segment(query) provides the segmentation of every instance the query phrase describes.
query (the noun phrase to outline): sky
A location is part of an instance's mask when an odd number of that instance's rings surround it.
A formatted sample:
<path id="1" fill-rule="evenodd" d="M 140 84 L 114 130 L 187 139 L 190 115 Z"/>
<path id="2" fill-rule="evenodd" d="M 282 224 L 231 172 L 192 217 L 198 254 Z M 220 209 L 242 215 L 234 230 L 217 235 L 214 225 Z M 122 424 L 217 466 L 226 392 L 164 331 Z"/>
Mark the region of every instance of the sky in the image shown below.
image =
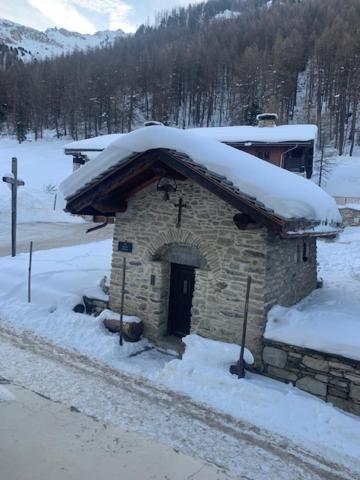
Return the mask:
<path id="1" fill-rule="evenodd" d="M 64 28 L 68 30 L 84 33 L 94 33 L 100 30 L 112 30 L 121 29 L 126 32 L 134 32 L 139 25 L 148 22 L 152 23 L 156 12 L 191 3 L 198 3 L 203 0 L 0 0 L 0 17 L 18 23 L 41 30 L 52 27 Z"/>

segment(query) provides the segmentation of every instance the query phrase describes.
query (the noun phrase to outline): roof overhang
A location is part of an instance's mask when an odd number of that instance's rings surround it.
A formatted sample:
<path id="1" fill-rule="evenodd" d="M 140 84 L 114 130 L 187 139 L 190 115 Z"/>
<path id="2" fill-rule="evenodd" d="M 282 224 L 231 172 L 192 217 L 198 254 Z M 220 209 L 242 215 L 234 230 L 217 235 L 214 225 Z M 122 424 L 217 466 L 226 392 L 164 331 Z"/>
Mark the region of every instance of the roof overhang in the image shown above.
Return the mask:
<path id="1" fill-rule="evenodd" d="M 294 146 L 313 146 L 315 140 L 299 141 L 296 140 L 290 141 L 268 142 L 264 141 L 254 141 L 250 140 L 244 141 L 225 141 L 219 140 L 220 142 L 232 147 L 236 148 L 243 147 L 267 147 L 272 148 L 281 147 L 288 148 Z M 106 149 L 104 148 L 65 148 L 64 152 L 66 156 L 67 155 L 76 155 L 90 153 L 100 153 Z"/>
<path id="2" fill-rule="evenodd" d="M 136 153 L 123 160 L 87 184 L 78 192 L 67 199 L 66 210 L 74 214 L 83 214 L 113 216 L 117 213 L 126 211 L 128 199 L 143 189 L 157 181 L 164 176 L 171 176 L 180 181 L 191 180 L 208 190 L 240 212 L 247 214 L 255 222 L 265 227 L 272 232 L 285 238 L 317 236 L 332 236 L 337 235 L 335 231 L 318 233 L 314 229 L 317 225 L 304 219 L 287 220 L 278 216 L 255 199 L 244 194 L 227 179 L 192 161 L 188 156 L 172 150 L 160 149 L 155 149 L 140 153 Z"/>
<path id="3" fill-rule="evenodd" d="M 65 148 L 64 151 L 65 155 L 78 155 L 83 153 L 96 152 L 101 153 L 104 149 L 87 148 L 77 149 L 69 148 Z"/>
<path id="4" fill-rule="evenodd" d="M 246 140 L 248 141 L 243 141 L 221 142 L 230 146 L 235 147 L 267 147 L 272 148 L 281 147 L 288 148 L 294 146 L 307 146 L 311 147 L 314 143 L 314 140 L 309 140 L 305 141 L 303 140 L 299 141 L 295 140 L 289 141 L 269 142 L 265 141 L 258 141 Z"/>

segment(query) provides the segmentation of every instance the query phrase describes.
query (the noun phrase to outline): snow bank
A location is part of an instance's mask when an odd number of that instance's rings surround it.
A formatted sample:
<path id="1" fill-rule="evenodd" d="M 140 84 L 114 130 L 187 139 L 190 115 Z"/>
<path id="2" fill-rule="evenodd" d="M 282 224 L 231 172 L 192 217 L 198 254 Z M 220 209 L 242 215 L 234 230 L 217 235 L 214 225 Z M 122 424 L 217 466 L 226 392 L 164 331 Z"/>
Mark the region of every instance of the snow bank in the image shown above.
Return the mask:
<path id="1" fill-rule="evenodd" d="M 228 413 L 237 418 L 245 420 L 303 443 L 309 449 L 321 451 L 322 446 L 333 459 L 339 452 L 356 457 L 360 454 L 360 419 L 347 415 L 322 401 L 291 386 L 257 375 L 247 373 L 245 379 L 239 379 L 228 371 L 230 365 L 238 358 L 239 346 L 206 340 L 194 335 L 185 338 L 186 350 L 182 360 L 172 360 L 153 379 L 175 390 L 186 394 L 198 401 L 208 404 L 220 411 Z"/>
<path id="2" fill-rule="evenodd" d="M 303 302 L 295 307 L 287 308 L 275 305 L 268 315 L 268 321 L 264 338 L 335 354 L 354 359 L 360 360 L 360 319 L 359 315 L 360 311 L 354 312 L 352 304 L 346 305 L 340 297 L 337 301 L 330 300 L 327 304 L 319 303 L 320 295 L 313 295 L 310 302 Z"/>
<path id="3" fill-rule="evenodd" d="M 34 332 L 58 345 L 80 351 L 90 357 L 99 359 L 113 366 L 130 372 L 141 373 L 162 367 L 169 357 L 159 354 L 155 355 L 149 342 L 145 338 L 137 343 L 124 342 L 123 348 L 119 348 L 119 336 L 108 332 L 103 325 L 102 319 L 105 314 L 95 317 L 73 312 L 72 308 L 81 301 L 84 293 L 90 291 L 99 296 L 97 292 L 101 292 L 99 285 L 105 275 L 109 276 L 110 271 L 112 247 L 111 239 L 106 241 L 55 249 L 34 252 L 32 272 L 32 304 L 27 304 L 27 280 L 28 254 L 20 254 L 15 257 L 0 257 L 0 322 L 12 326 L 12 328 Z M 123 359 L 145 349 L 150 349 L 147 353 L 130 363 L 122 363 Z M 131 319 L 135 317 L 125 317 L 125 321 Z"/>
<path id="4" fill-rule="evenodd" d="M 3 402 L 11 402 L 15 400 L 15 396 L 8 390 L 2 386 L 0 384 L 0 403 Z"/>
<path id="5" fill-rule="evenodd" d="M 64 146 L 65 152 L 68 150 L 75 151 L 98 150 L 102 150 L 106 148 L 117 139 L 121 138 L 125 134 L 108 134 L 106 135 L 102 135 L 95 137 L 72 142 L 67 144 Z"/>
<path id="6" fill-rule="evenodd" d="M 327 177 L 327 180 L 324 189 L 331 195 L 337 197 L 356 197 L 360 198 L 360 157 L 344 157 L 337 157 L 332 168 Z"/>
<path id="7" fill-rule="evenodd" d="M 344 203 L 346 204 L 338 205 L 339 210 L 344 209 L 360 210 L 360 203 Z"/>
<path id="8" fill-rule="evenodd" d="M 322 288 L 315 291 L 295 306 L 288 308 L 275 305 L 269 313 L 265 334 L 265 338 L 335 354 L 355 359 L 360 361 L 360 230 L 357 226 L 345 230 L 340 236 L 337 242 L 318 242 L 318 257 L 324 284 Z"/>
<path id="9" fill-rule="evenodd" d="M 110 273 L 112 245 L 111 240 L 49 250 L 37 251 L 33 253 L 32 278 L 32 299 L 33 303 L 47 307 L 53 310 L 66 304 L 70 309 L 82 300 L 82 295 L 90 289 L 94 292 L 100 290 L 99 285 L 102 278 Z M 27 282 L 28 254 L 23 253 L 13 257 L 0 257 L 0 302 L 14 297 L 21 301 L 27 301 Z"/>
<path id="10" fill-rule="evenodd" d="M 312 182 L 260 159 L 208 138 L 206 142 L 199 135 L 178 129 L 160 126 L 152 126 L 136 130 L 116 140 L 96 158 L 75 172 L 59 186 L 67 200 L 94 179 L 115 165 L 127 159 L 131 154 L 159 148 L 172 149 L 186 154 L 194 161 L 206 166 L 210 170 L 218 174 L 226 176 L 230 180 L 239 188 L 242 193 L 255 197 L 267 207 L 283 218 L 305 218 L 319 222 L 338 223 L 341 219 L 338 209 L 334 200 L 321 189 Z"/>

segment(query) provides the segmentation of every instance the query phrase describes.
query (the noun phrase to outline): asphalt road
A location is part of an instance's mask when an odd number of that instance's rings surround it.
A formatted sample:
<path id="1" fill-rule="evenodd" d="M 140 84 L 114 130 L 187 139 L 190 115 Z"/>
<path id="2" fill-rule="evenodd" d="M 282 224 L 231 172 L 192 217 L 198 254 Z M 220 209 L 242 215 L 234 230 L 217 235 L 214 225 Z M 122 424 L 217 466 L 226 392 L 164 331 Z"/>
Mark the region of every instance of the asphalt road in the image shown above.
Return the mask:
<path id="1" fill-rule="evenodd" d="M 83 414 L 73 407 L 54 402 L 27 389 L 13 385 L 3 385 L 16 397 L 15 401 L 8 403 L 0 402 L 0 479 L 6 480 L 97 480 L 103 478 L 109 480 L 132 480 L 136 479 L 181 480 L 187 479 L 196 480 L 230 480 L 230 476 L 220 469 L 205 462 L 177 452 L 170 447 L 136 433 L 126 431 L 107 422 L 103 422 Z"/>
<path id="2" fill-rule="evenodd" d="M 82 223 L 78 224 L 66 223 L 49 223 L 38 222 L 34 223 L 25 223 L 17 225 L 17 253 L 29 252 L 29 243 L 33 240 L 33 250 L 41 250 L 87 243 L 108 239 L 112 238 L 113 230 L 113 225 L 109 225 L 94 232 L 86 233 L 86 229 L 96 226 L 96 224 L 90 223 Z M 0 230 L 0 256 L 4 256 L 11 255 L 11 242 L 10 231 L 7 227 Z"/>

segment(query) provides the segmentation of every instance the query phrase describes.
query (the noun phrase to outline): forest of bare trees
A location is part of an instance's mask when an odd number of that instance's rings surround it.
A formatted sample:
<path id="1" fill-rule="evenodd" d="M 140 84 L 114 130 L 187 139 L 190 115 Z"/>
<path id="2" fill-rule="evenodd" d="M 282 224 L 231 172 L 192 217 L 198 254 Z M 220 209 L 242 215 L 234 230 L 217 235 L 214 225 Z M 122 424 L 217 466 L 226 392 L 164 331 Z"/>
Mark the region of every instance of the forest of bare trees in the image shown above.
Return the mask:
<path id="1" fill-rule="evenodd" d="M 159 14 L 154 26 L 141 26 L 134 35 L 119 40 L 114 46 L 26 64 L 18 62 L 0 73 L 0 120 L 4 130 L 15 133 L 21 142 L 29 131 L 41 138 L 44 129 L 55 129 L 58 136 L 69 135 L 75 139 L 106 133 L 128 131 L 150 118 L 181 127 L 253 124 L 257 113 L 265 111 L 277 111 L 282 124 L 294 121 L 317 122 L 320 132 L 320 146 L 332 143 L 342 154 L 346 141 L 351 142 L 351 152 L 357 140 L 360 92 L 360 0 L 272 0 L 211 0 L 207 2 Z M 227 19 L 213 18 L 225 10 L 239 11 L 240 15 Z"/>

